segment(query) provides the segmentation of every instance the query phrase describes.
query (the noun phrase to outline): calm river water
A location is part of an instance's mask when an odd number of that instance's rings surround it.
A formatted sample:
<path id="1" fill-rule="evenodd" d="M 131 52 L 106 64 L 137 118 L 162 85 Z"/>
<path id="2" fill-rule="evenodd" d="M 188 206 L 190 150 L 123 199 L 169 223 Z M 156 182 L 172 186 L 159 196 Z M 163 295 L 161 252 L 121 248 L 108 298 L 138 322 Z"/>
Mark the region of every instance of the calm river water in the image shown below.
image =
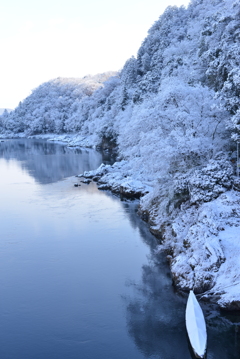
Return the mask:
<path id="1" fill-rule="evenodd" d="M 136 214 L 137 202 L 122 201 L 108 193 L 99 191 L 94 183 L 74 188 L 75 174 L 98 167 L 103 161 L 101 154 L 91 150 L 69 149 L 61 145 L 38 140 L 6 140 L 0 143 L 0 295 L 0 358 L 5 359 L 138 359 L 142 358 L 177 359 L 192 359 L 186 334 L 184 317 L 186 298 L 174 292 L 167 263 L 162 254 L 156 254 L 156 239 L 150 235 L 146 226 Z M 236 359 L 240 357 L 240 316 L 222 314 L 207 305 L 204 309 L 208 327 L 208 359 Z"/>

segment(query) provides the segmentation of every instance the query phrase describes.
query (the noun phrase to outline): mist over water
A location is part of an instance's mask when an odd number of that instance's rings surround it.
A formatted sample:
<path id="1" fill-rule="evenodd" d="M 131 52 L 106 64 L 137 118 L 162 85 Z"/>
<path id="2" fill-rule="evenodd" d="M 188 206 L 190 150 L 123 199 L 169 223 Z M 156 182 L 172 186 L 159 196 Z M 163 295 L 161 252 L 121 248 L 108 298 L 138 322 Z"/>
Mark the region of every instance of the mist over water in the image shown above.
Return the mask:
<path id="1" fill-rule="evenodd" d="M 100 192 L 94 183 L 74 188 L 75 175 L 99 166 L 103 160 L 102 155 L 92 150 L 69 149 L 61 145 L 39 140 L 7 140 L 0 143 L 0 210 L 1 226 L 0 249 L 0 357 L 6 359 L 41 359 L 46 358 L 69 359 L 120 359 L 131 358 L 135 359 L 152 358 L 164 359 L 181 358 L 187 359 L 192 357 L 185 328 L 185 314 L 186 296 L 175 293 L 165 255 L 156 252 L 157 242 L 137 215 L 137 201 L 121 201 L 107 192 Z M 238 359 L 240 354 L 239 317 L 220 314 L 214 307 L 203 305 L 208 327 L 208 349 L 207 358 Z"/>

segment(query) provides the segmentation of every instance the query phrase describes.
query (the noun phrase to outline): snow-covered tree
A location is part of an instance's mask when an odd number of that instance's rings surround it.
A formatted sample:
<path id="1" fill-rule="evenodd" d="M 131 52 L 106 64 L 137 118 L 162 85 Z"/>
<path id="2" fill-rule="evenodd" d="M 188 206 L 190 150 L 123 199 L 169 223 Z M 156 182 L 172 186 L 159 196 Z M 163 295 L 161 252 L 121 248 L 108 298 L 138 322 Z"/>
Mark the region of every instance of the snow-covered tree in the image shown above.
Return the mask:
<path id="1" fill-rule="evenodd" d="M 240 124 L 240 105 L 239 46 L 240 10 L 238 2 L 234 0 L 192 0 L 188 7 L 169 7 L 152 26 L 139 49 L 136 59 L 133 57 L 127 60 L 118 77 L 115 72 L 93 76 L 87 76 L 82 79 L 55 79 L 41 85 L 10 114 L 2 118 L 2 130 L 32 134 L 51 132 L 59 133 L 66 132 L 79 133 L 86 137 L 96 134 L 95 140 L 99 142 L 106 137 L 117 142 L 122 156 L 132 160 L 142 171 L 156 173 L 160 176 L 161 168 L 168 172 L 182 170 L 202 163 L 215 152 L 226 147 L 231 140 L 229 130 L 233 131 L 238 139 Z"/>

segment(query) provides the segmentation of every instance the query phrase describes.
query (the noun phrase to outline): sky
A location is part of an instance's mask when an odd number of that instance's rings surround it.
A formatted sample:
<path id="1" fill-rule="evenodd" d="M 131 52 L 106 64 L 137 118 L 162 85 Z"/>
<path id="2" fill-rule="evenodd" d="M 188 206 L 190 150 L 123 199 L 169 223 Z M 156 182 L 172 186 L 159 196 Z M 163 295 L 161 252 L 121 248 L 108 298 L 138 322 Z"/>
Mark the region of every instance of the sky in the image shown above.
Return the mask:
<path id="1" fill-rule="evenodd" d="M 42 83 L 58 77 L 82 77 L 88 74 L 95 74 L 107 71 L 117 71 L 122 68 L 126 60 L 132 56 L 136 56 L 137 51 L 151 26 L 169 5 L 174 6 L 188 5 L 189 0 L 123 0 L 119 1 L 107 0 L 0 0 L 0 42 L 1 46 L 0 65 L 0 108 L 6 108 L 13 109 L 37 87 Z"/>

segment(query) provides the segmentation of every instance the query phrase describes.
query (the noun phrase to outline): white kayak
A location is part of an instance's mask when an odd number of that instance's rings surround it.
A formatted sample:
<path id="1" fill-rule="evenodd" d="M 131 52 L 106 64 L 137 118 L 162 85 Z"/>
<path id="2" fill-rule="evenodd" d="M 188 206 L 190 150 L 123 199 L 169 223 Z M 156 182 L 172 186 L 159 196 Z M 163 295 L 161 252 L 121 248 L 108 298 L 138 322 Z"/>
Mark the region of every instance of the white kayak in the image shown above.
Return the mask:
<path id="1" fill-rule="evenodd" d="M 201 308 L 192 290 L 191 289 L 188 299 L 186 309 L 186 326 L 188 334 L 189 339 L 194 352 L 197 358 L 204 358 L 205 352 L 206 352 L 207 338 L 206 325 L 203 313 Z"/>

